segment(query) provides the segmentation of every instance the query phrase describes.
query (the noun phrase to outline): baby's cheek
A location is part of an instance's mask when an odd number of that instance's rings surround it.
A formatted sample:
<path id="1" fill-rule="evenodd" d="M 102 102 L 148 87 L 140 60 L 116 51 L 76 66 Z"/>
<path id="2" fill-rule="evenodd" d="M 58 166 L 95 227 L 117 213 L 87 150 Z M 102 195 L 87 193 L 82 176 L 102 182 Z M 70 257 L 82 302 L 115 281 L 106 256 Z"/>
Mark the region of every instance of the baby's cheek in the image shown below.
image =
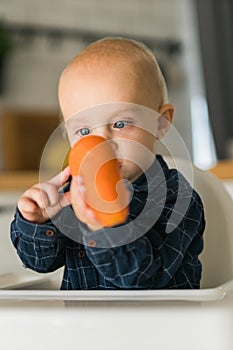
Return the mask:
<path id="1" fill-rule="evenodd" d="M 125 160 L 125 161 L 121 169 L 121 174 L 122 178 L 123 178 L 130 181 L 131 182 L 135 181 L 142 173 L 142 169 L 134 162 L 128 161 Z"/>

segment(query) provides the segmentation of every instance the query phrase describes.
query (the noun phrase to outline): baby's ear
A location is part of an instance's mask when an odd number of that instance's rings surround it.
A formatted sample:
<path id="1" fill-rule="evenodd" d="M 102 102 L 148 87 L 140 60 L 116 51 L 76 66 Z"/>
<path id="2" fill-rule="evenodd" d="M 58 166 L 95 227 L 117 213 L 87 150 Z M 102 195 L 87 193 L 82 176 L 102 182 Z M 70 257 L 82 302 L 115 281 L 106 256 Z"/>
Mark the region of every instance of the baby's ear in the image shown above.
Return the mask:
<path id="1" fill-rule="evenodd" d="M 174 112 L 174 106 L 171 104 L 165 104 L 161 106 L 158 113 L 160 114 L 158 118 L 158 125 L 157 138 L 160 139 L 166 134 L 169 129 L 171 124 L 173 120 Z"/>

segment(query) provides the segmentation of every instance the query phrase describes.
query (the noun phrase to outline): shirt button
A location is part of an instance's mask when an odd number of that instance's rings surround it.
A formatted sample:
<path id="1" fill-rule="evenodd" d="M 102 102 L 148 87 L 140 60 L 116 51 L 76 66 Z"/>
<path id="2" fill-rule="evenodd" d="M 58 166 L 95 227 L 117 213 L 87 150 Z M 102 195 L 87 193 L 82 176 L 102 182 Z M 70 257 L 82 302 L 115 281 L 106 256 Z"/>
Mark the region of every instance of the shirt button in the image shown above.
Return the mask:
<path id="1" fill-rule="evenodd" d="M 87 243 L 88 246 L 92 247 L 96 247 L 96 243 L 97 244 L 95 240 L 89 240 Z"/>
<path id="2" fill-rule="evenodd" d="M 77 252 L 79 258 L 84 258 L 86 254 L 84 249 L 82 249 L 78 250 L 78 254 Z"/>
<path id="3" fill-rule="evenodd" d="M 55 232 L 52 230 L 46 230 L 45 234 L 47 237 L 51 237 L 55 235 Z"/>

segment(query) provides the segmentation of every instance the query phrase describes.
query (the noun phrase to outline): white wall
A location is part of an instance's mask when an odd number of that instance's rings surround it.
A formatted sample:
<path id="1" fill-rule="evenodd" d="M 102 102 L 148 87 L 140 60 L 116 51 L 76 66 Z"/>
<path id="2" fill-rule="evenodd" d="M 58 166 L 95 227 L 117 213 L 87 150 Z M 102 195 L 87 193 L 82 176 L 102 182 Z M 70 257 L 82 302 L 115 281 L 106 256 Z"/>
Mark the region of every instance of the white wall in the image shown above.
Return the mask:
<path id="1" fill-rule="evenodd" d="M 166 38 L 179 40 L 183 43 L 184 49 L 183 56 L 177 57 L 172 61 L 168 63 L 168 73 L 171 79 L 169 92 L 171 101 L 176 107 L 175 124 L 191 153 L 192 147 L 189 86 L 190 82 L 187 75 L 186 43 L 192 46 L 189 33 L 191 29 L 185 18 L 190 9 L 184 4 L 192 0 L 116 0 L 88 0 L 84 1 L 78 0 L 58 0 L 54 1 L 42 0 L 10 0 L 1 0 L 0 17 L 4 17 L 7 22 L 26 23 L 67 28 L 85 29 L 104 32 L 131 35 L 146 36 L 154 38 Z M 83 46 L 83 42 L 72 40 L 62 40 L 54 42 L 45 37 L 39 37 L 29 42 L 19 42 L 14 49 L 9 58 L 7 65 L 5 94 L 2 103 L 8 105 L 40 108 L 57 107 L 57 84 L 59 76 L 63 68 L 68 62 Z"/>

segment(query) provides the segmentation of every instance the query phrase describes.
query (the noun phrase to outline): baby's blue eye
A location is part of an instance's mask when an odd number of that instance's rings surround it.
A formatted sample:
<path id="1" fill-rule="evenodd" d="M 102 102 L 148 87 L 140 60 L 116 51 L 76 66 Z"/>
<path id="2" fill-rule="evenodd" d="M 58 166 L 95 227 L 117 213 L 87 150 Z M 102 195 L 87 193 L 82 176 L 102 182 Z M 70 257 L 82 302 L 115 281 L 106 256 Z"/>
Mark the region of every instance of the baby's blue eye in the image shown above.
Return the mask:
<path id="1" fill-rule="evenodd" d="M 91 133 L 91 130 L 88 128 L 81 128 L 83 129 L 79 129 L 77 133 L 82 134 L 80 135 L 85 136 Z"/>
<path id="2" fill-rule="evenodd" d="M 114 123 L 113 128 L 121 129 L 125 127 L 127 123 L 123 121 L 118 121 Z"/>

